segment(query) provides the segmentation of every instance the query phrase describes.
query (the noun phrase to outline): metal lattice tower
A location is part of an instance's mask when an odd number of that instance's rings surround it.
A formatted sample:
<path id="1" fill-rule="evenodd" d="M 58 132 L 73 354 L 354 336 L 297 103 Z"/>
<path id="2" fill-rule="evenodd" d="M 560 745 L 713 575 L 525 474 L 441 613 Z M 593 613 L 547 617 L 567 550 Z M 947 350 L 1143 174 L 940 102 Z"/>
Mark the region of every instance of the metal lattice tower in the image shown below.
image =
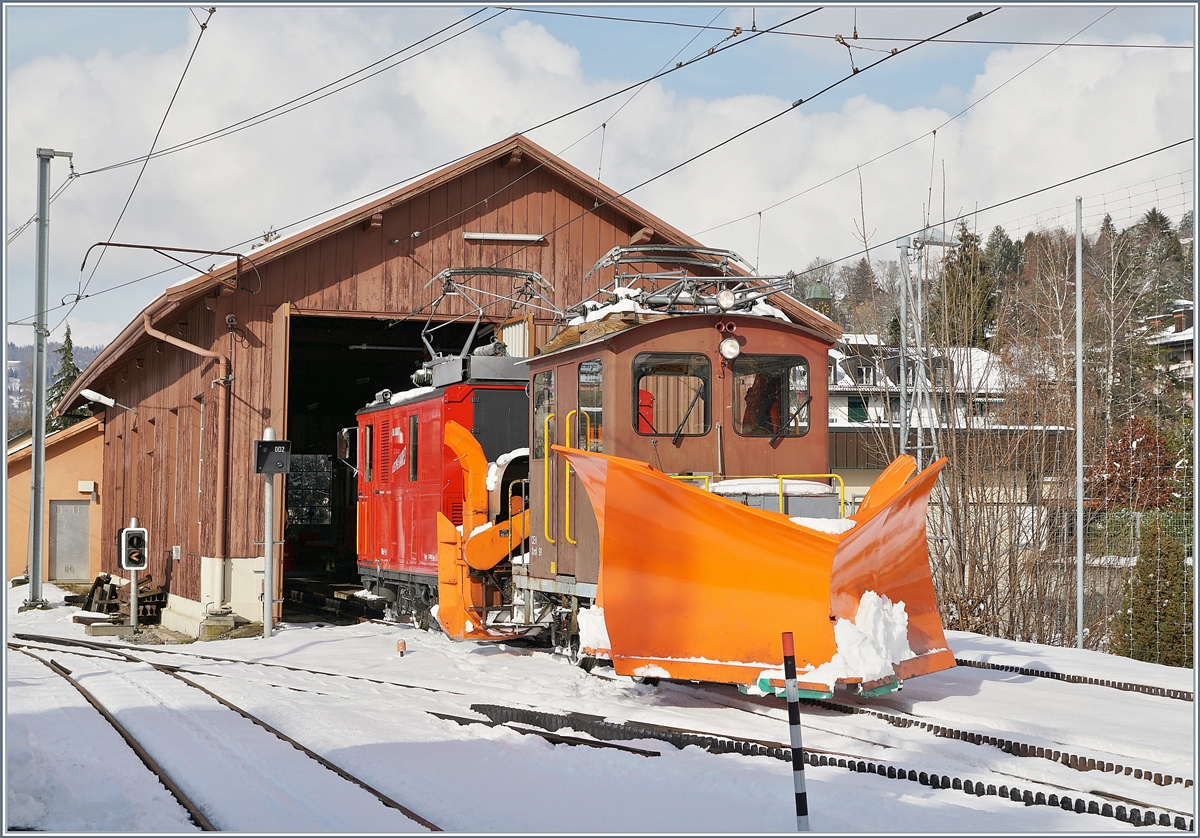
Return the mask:
<path id="1" fill-rule="evenodd" d="M 910 260 L 923 267 L 926 246 L 957 246 L 958 241 L 944 238 L 937 230 L 928 229 L 912 238 L 906 237 L 897 241 L 903 282 L 900 304 L 900 404 L 901 408 L 899 450 L 901 454 L 911 452 L 916 459 L 918 472 L 940 456 L 938 433 L 940 425 L 932 390 L 932 358 L 924 336 L 924 299 L 922 282 L 913 282 Z M 910 353 L 922 368 L 909 372 Z M 909 436 L 914 430 L 915 442 L 910 447 Z"/>

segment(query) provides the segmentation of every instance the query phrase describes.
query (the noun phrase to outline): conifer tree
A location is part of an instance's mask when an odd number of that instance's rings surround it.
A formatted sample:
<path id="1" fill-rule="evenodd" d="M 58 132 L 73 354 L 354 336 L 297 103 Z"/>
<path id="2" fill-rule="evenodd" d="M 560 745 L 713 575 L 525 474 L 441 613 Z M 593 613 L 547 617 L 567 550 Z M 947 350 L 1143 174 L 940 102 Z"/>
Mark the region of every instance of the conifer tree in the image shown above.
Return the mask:
<path id="1" fill-rule="evenodd" d="M 931 304 L 931 328 L 936 339 L 947 346 L 985 347 L 989 331 L 994 324 L 998 300 L 996 280 L 988 257 L 982 248 L 980 236 L 970 231 L 963 221 L 954 234 L 960 243 L 948 257 L 943 267 L 940 285 L 935 291 Z"/>
<path id="2" fill-rule="evenodd" d="M 79 422 L 91 415 L 90 411 L 85 408 L 81 408 L 74 412 L 59 416 L 52 413 L 54 409 L 64 397 L 81 372 L 74 360 L 74 351 L 70 327 L 67 325 L 62 346 L 56 352 L 59 359 L 56 377 L 47 392 L 47 412 L 46 431 L 50 433 L 64 429 Z"/>
<path id="3" fill-rule="evenodd" d="M 1121 608 L 1111 620 L 1109 628 L 1110 652 L 1139 660 L 1190 668 L 1192 664 L 1193 642 L 1192 631 L 1194 607 L 1191 596 L 1191 572 L 1185 562 L 1183 545 L 1164 530 L 1156 516 L 1147 516 L 1148 521 L 1142 528 L 1138 560 L 1127 584 Z"/>

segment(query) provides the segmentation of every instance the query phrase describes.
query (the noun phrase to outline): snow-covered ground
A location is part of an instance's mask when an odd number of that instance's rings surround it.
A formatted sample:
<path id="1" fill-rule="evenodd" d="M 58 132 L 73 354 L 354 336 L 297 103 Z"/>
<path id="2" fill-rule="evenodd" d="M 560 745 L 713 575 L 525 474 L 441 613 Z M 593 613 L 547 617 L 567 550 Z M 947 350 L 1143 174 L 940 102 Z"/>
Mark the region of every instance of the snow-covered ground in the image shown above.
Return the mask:
<path id="1" fill-rule="evenodd" d="M 182 667 L 189 678 L 262 719 L 445 830 L 469 832 L 789 832 L 795 829 L 791 767 L 781 760 L 676 747 L 652 738 L 622 743 L 660 753 L 660 757 L 558 744 L 501 727 L 456 724 L 431 713 L 473 717 L 472 703 L 492 703 L 677 727 L 733 737 L 788 742 L 787 711 L 781 702 L 681 684 L 642 685 L 601 671 L 589 675 L 557 655 L 512 645 L 457 642 L 409 627 L 365 623 L 352 626 L 282 624 L 275 636 L 139 649 L 141 657 Z M 195 690 L 145 665 L 98 658 L 65 649 L 36 653 L 67 668 L 120 719 L 223 830 L 249 832 L 389 832 L 421 830 L 419 826 Z M 44 664 L 10 648 L 6 651 L 5 826 L 63 832 L 195 832 L 187 814 L 83 697 Z M 1195 778 L 1195 716 L 1192 702 L 992 670 L 961 667 L 908 681 L 902 691 L 860 705 L 1185 778 Z M 938 737 L 917 727 L 896 727 L 867 714 L 847 715 L 806 706 L 803 715 L 805 747 L 870 761 L 991 783 L 1193 817 L 1196 789 L 1096 771 L 1080 772 L 1051 761 L 1006 754 L 997 748 Z M 1116 820 L 839 769 L 808 766 L 806 772 L 811 825 L 818 832 L 1090 832 L 1135 829 Z M 951 631 L 949 641 L 956 657 L 1192 691 L 1193 673 L 1090 652 L 1037 646 Z M 28 588 L 11 588 L 8 595 L 7 632 L 86 638 L 57 587 L 42 588 L 53 609 L 17 613 Z M 324 675 L 272 666 L 200 660 L 194 654 L 317 670 Z"/>

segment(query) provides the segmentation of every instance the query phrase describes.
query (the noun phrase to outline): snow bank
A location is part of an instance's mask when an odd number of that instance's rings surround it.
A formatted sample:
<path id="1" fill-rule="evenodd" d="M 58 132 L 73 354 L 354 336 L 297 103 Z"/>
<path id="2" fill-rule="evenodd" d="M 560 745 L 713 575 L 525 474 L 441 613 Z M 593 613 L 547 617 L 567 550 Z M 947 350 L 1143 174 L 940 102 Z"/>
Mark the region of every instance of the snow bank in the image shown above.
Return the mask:
<path id="1" fill-rule="evenodd" d="M 486 487 L 489 492 L 493 491 L 497 484 L 500 473 L 507 464 L 513 460 L 521 456 L 529 456 L 529 448 L 519 448 L 501 455 L 494 463 L 489 463 L 488 471 L 486 481 Z"/>
<path id="2" fill-rule="evenodd" d="M 758 495 L 779 495 L 779 478 L 735 478 L 714 482 L 711 487 L 712 492 L 723 496 L 747 494 Z M 836 490 L 831 486 L 813 481 L 794 479 L 785 479 L 783 488 L 785 496 L 794 497 L 806 496 L 817 497 L 836 495 Z"/>
<path id="3" fill-rule="evenodd" d="M 392 395 L 389 404 L 396 405 L 411 401 L 433 392 L 436 388 L 428 386 L 409 389 Z"/>
<path id="4" fill-rule="evenodd" d="M 593 300 L 586 301 L 582 306 L 588 310 L 586 316 L 577 316 L 568 321 L 567 325 L 578 325 L 595 322 L 615 313 L 654 313 L 654 311 L 641 305 L 632 294 L 623 294 L 621 300 L 615 303 L 603 305 Z M 617 292 L 628 292 L 634 289 L 616 289 Z"/>
<path id="5" fill-rule="evenodd" d="M 591 607 L 580 610 L 577 615 L 580 635 L 580 649 L 605 650 L 611 650 L 611 645 L 607 631 L 603 609 L 599 607 Z"/>
<path id="6" fill-rule="evenodd" d="M 823 518 L 793 517 L 789 519 L 794 523 L 807 528 L 830 534 L 841 534 L 847 532 L 856 526 L 856 521 L 848 518 Z"/>
<path id="7" fill-rule="evenodd" d="M 893 604 L 887 597 L 868 590 L 862 596 L 854 621 L 839 618 L 834 628 L 835 641 L 838 650 L 831 660 L 815 668 L 799 673 L 799 681 L 824 684 L 831 690 L 838 679 L 860 678 L 864 681 L 874 681 L 894 674 L 893 664 L 917 656 L 908 645 L 907 634 L 908 617 L 903 601 Z M 759 677 L 783 679 L 783 673 L 781 669 L 761 672 Z"/>

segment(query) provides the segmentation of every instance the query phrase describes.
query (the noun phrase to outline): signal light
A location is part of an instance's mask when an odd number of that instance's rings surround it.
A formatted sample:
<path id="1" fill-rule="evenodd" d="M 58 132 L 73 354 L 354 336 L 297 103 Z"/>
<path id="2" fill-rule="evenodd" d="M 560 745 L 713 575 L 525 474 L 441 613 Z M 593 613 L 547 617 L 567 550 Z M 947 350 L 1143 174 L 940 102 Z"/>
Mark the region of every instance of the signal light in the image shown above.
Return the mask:
<path id="1" fill-rule="evenodd" d="M 118 555 L 120 567 L 126 570 L 142 570 L 148 567 L 148 532 L 146 528 L 140 527 L 129 527 L 121 529 L 118 533 Z"/>

